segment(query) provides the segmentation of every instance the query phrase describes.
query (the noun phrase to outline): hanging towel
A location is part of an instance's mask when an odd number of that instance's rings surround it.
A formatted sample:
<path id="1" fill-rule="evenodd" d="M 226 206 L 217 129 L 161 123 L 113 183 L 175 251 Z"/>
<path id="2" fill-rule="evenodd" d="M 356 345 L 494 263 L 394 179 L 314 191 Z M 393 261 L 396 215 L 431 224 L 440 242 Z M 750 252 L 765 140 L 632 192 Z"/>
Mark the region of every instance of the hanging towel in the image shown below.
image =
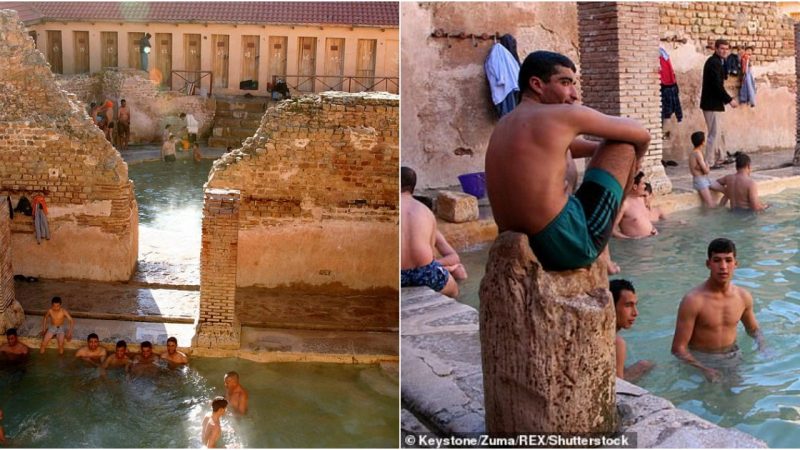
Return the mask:
<path id="1" fill-rule="evenodd" d="M 659 48 L 659 58 L 660 70 L 659 70 L 661 85 L 661 112 L 662 119 L 668 119 L 674 114 L 680 123 L 683 117 L 676 77 L 668 54 L 663 48 Z"/>
<path id="2" fill-rule="evenodd" d="M 492 47 L 484 65 L 491 92 L 493 105 L 498 105 L 504 102 L 510 94 L 519 91 L 518 80 L 520 67 L 518 63 L 507 49 L 503 45 L 496 43 Z M 516 106 L 516 100 L 514 100 L 514 106 Z"/>
<path id="3" fill-rule="evenodd" d="M 32 203 L 34 211 L 33 217 L 37 244 L 40 244 L 42 239 L 50 240 L 50 234 L 49 227 L 46 215 L 47 213 L 47 208 L 44 196 L 42 195 L 35 195 Z"/>
<path id="4" fill-rule="evenodd" d="M 506 34 L 501 37 L 499 42 L 505 47 L 514 58 L 517 62 L 517 63 L 521 65 L 517 50 L 517 40 L 510 34 Z"/>
<path id="5" fill-rule="evenodd" d="M 740 91 L 739 97 L 740 103 L 744 104 L 748 103 L 751 107 L 755 107 L 756 95 L 756 85 L 754 80 L 753 75 L 751 70 L 747 70 L 744 74 Z"/>
<path id="6" fill-rule="evenodd" d="M 673 67 L 670 58 L 668 54 L 663 48 L 659 48 L 660 55 L 659 58 L 660 68 L 659 73 L 662 86 L 663 85 L 671 85 L 676 84 L 676 79 Z"/>

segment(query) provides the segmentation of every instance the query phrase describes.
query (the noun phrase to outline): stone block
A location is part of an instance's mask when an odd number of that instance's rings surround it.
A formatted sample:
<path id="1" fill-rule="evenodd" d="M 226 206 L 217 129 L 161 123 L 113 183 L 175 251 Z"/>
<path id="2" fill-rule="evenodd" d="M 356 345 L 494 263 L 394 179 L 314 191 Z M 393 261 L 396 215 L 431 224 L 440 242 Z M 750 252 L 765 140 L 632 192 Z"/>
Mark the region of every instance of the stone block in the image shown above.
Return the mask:
<path id="1" fill-rule="evenodd" d="M 542 270 L 531 249 L 526 235 L 506 231 L 498 237 L 491 249 L 486 274 L 480 286 L 480 327 L 487 431 L 491 433 L 510 433 L 523 431 L 580 433 L 595 432 L 605 433 L 615 430 L 616 422 L 614 358 L 615 316 L 605 265 L 596 262 L 587 270 L 548 272 Z"/>
<path id="2" fill-rule="evenodd" d="M 440 191 L 437 196 L 436 209 L 437 216 L 449 222 L 460 223 L 477 220 L 479 216 L 478 203 L 477 198 L 469 194 L 452 191 Z"/>

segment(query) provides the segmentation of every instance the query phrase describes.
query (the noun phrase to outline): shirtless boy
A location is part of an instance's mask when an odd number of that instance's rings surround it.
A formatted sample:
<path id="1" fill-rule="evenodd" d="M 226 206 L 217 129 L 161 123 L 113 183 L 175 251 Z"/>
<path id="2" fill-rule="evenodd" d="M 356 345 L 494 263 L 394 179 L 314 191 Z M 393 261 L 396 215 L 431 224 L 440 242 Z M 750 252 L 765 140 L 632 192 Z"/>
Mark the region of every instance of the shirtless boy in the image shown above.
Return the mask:
<path id="1" fill-rule="evenodd" d="M 759 350 L 764 349 L 765 343 L 754 313 L 752 295 L 744 289 L 731 283 L 737 265 L 735 244 L 726 238 L 717 238 L 708 245 L 706 267 L 711 271 L 707 280 L 687 293 L 680 303 L 672 347 L 672 353 L 681 360 L 701 370 L 709 381 L 718 381 L 720 377 L 719 371 L 705 364 L 696 357 L 711 354 L 723 354 L 734 355 L 739 351 L 736 343 L 737 325 L 741 321 L 747 332 L 757 343 Z"/>
<path id="2" fill-rule="evenodd" d="M 131 361 L 127 353 L 127 343 L 123 340 L 121 340 L 116 343 L 116 348 L 115 353 L 108 356 L 102 364 L 102 369 L 104 370 L 108 368 L 124 368 L 126 372 L 128 371 L 131 363 Z"/>
<path id="3" fill-rule="evenodd" d="M 652 222 L 657 222 L 666 219 L 666 215 L 661 208 L 652 206 L 653 189 L 652 186 L 649 182 L 644 182 L 644 194 L 643 198 L 646 209 L 649 211 L 649 217 Z"/>
<path id="4" fill-rule="evenodd" d="M 87 345 L 81 348 L 77 351 L 75 356 L 95 366 L 100 366 L 104 361 L 107 355 L 107 352 L 105 348 L 99 345 L 99 338 L 97 334 L 92 333 L 87 336 Z"/>
<path id="5" fill-rule="evenodd" d="M 416 183 L 416 173 L 410 167 L 401 167 L 401 286 L 427 286 L 436 291 L 451 297 L 458 297 L 458 287 L 454 278 L 446 268 L 433 257 L 437 234 L 435 217 L 427 206 L 412 197 Z"/>
<path id="6" fill-rule="evenodd" d="M 62 308 L 62 302 L 61 298 L 56 296 L 51 299 L 51 307 L 46 313 L 43 319 L 41 336 L 44 335 L 39 352 L 43 354 L 51 339 L 55 336 L 57 339 L 59 355 L 63 354 L 64 348 L 64 341 L 71 341 L 74 324 L 74 322 L 67 310 Z M 69 327 L 65 326 L 65 321 L 69 321 Z M 51 323 L 49 327 L 47 323 L 49 318 Z"/>
<path id="7" fill-rule="evenodd" d="M 725 176 L 716 181 L 721 185 L 724 190 L 725 198 L 729 199 L 731 204 L 730 207 L 732 211 L 744 211 L 759 212 L 767 209 L 770 205 L 760 202 L 758 195 L 757 183 L 750 177 L 751 171 L 751 161 L 749 156 L 745 153 L 739 152 L 736 157 L 736 173 Z"/>
<path id="8" fill-rule="evenodd" d="M 117 134 L 119 145 L 121 150 L 127 150 L 130 134 L 130 111 L 124 98 L 120 102 L 120 106 L 118 110 L 117 123 Z"/>
<path id="9" fill-rule="evenodd" d="M 708 176 L 710 169 L 705 160 L 704 155 L 706 141 L 704 132 L 699 131 L 691 134 L 691 141 L 694 147 L 689 157 L 689 169 L 693 179 L 693 186 L 700 196 L 705 207 L 714 209 L 717 205 L 712 196 L 711 189 L 716 186 L 715 190 L 719 190 L 719 185 L 713 185 Z"/>
<path id="10" fill-rule="evenodd" d="M 652 361 L 646 360 L 641 360 L 626 368 L 625 363 L 627 354 L 627 344 L 619 332 L 623 329 L 630 329 L 638 316 L 638 299 L 633 285 L 630 281 L 621 279 L 610 280 L 609 287 L 615 304 L 616 318 L 616 336 L 615 340 L 616 358 L 616 376 L 630 382 L 634 382 L 650 371 L 655 365 Z"/>
<path id="11" fill-rule="evenodd" d="M 171 364 L 188 364 L 188 357 L 183 353 L 177 350 L 178 345 L 176 337 L 169 337 L 166 345 L 167 351 L 161 354 L 161 359 L 168 361 Z"/>
<path id="12" fill-rule="evenodd" d="M 527 234 L 533 251 L 545 269 L 560 271 L 590 266 L 606 247 L 623 195 L 635 172 L 639 159 L 646 153 L 650 140 L 650 133 L 634 119 L 609 116 L 587 107 L 577 104 L 576 67 L 570 59 L 558 53 L 538 51 L 527 56 L 520 69 L 519 84 L 522 91 L 522 103 L 499 121 L 492 134 L 487 151 L 485 164 L 487 187 L 493 215 L 500 232 L 515 231 Z M 587 166 L 582 185 L 573 196 L 565 192 L 567 150 L 576 158 L 593 156 Z M 580 138 L 583 133 L 609 140 L 601 143 Z"/>
<path id="13" fill-rule="evenodd" d="M 644 188 L 646 184 L 642 181 L 644 176 L 644 172 L 639 172 L 635 177 L 629 192 L 622 204 L 613 231 L 614 237 L 633 239 L 643 238 L 657 235 L 658 233 L 650 218 L 650 212 L 647 208 L 644 199 L 646 193 Z"/>
<path id="14" fill-rule="evenodd" d="M 0 347 L 0 353 L 7 357 L 14 359 L 26 357 L 29 353 L 30 349 L 24 344 L 19 341 L 16 328 L 10 328 L 6 330 L 5 336 L 6 334 L 7 343 L 1 346 Z"/>
<path id="15" fill-rule="evenodd" d="M 143 341 L 140 345 L 140 354 L 134 356 L 130 369 L 131 373 L 138 375 L 147 373 L 151 374 L 157 372 L 158 368 L 155 364 L 160 360 L 159 356 L 153 353 L 152 344 L 148 341 Z"/>
<path id="16" fill-rule="evenodd" d="M 218 441 L 221 436 L 221 428 L 220 419 L 225 414 L 228 404 L 224 397 L 217 396 L 212 402 L 212 412 L 205 415 L 202 424 L 202 434 L 201 439 L 203 448 L 216 448 Z"/>
<path id="17" fill-rule="evenodd" d="M 239 381 L 239 374 L 234 371 L 230 371 L 224 377 L 224 382 L 226 389 L 226 395 L 233 412 L 237 414 L 244 415 L 247 413 L 248 405 L 248 394 Z"/>

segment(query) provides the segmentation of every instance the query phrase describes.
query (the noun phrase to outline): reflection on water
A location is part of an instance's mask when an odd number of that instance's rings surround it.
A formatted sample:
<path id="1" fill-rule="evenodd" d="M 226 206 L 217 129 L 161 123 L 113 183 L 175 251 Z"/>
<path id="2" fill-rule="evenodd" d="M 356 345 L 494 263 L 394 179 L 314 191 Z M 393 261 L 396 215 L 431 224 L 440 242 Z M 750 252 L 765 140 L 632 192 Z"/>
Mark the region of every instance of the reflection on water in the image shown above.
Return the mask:
<path id="1" fill-rule="evenodd" d="M 628 364 L 642 358 L 656 361 L 657 368 L 639 382 L 641 386 L 710 421 L 726 427 L 735 427 L 766 441 L 770 447 L 796 447 L 800 439 L 800 357 L 794 350 L 800 329 L 800 259 L 798 255 L 800 199 L 796 190 L 769 197 L 772 208 L 759 216 L 734 214 L 721 210 L 708 212 L 695 210 L 674 214 L 658 226 L 660 233 L 656 238 L 635 241 L 611 240 L 612 256 L 624 271 L 617 277 L 630 279 L 635 285 L 639 299 L 639 316 L 633 328 L 623 332 L 628 342 Z M 733 282 L 750 290 L 754 298 L 756 316 L 770 348 L 770 354 L 758 353 L 752 340 L 740 325 L 738 341 L 743 353 L 737 375 L 720 384 L 709 384 L 697 370 L 677 361 L 670 352 L 678 304 L 686 292 L 706 279 L 709 271 L 705 266 L 707 244 L 716 237 L 728 237 L 736 243 L 739 263 Z M 483 274 L 489 246 L 479 251 L 463 255 L 471 275 Z M 477 307 L 479 280 L 473 278 L 463 287 L 459 300 Z"/>
<path id="2" fill-rule="evenodd" d="M 34 355 L 29 364 L 0 368 L 0 407 L 5 414 L 6 447 L 158 447 L 199 448 L 201 419 L 210 409 L 210 399 L 217 395 L 224 395 L 223 374 L 231 370 L 237 370 L 250 395 L 250 411 L 245 418 L 235 418 L 228 414 L 223 418 L 223 443 L 229 447 L 396 447 L 398 440 L 398 385 L 376 366 L 360 366 L 301 364 L 261 364 L 235 359 L 194 359 L 189 367 L 162 371 L 155 377 L 128 377 L 120 370 L 111 370 L 106 377 L 101 377 L 96 368 L 87 367 L 68 356 L 59 358 L 53 350 L 42 356 Z"/>
<path id="3" fill-rule="evenodd" d="M 213 161 L 205 159 L 198 163 L 184 159 L 169 163 L 158 161 L 134 164 L 129 167 L 129 176 L 134 182 L 139 211 L 139 265 L 137 278 L 168 284 L 199 284 L 199 257 L 200 253 L 203 198 L 203 186 L 207 181 Z"/>

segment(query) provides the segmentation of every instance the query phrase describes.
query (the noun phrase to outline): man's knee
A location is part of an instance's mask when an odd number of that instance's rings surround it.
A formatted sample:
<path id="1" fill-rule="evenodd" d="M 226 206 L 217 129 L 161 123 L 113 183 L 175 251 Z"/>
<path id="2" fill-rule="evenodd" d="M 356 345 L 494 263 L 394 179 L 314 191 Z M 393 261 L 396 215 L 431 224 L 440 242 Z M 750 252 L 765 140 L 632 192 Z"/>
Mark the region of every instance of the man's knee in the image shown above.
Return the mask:
<path id="1" fill-rule="evenodd" d="M 453 276 L 448 274 L 448 279 L 446 284 L 444 288 L 439 292 L 445 295 L 454 298 L 458 296 L 459 292 L 458 286 Z"/>

